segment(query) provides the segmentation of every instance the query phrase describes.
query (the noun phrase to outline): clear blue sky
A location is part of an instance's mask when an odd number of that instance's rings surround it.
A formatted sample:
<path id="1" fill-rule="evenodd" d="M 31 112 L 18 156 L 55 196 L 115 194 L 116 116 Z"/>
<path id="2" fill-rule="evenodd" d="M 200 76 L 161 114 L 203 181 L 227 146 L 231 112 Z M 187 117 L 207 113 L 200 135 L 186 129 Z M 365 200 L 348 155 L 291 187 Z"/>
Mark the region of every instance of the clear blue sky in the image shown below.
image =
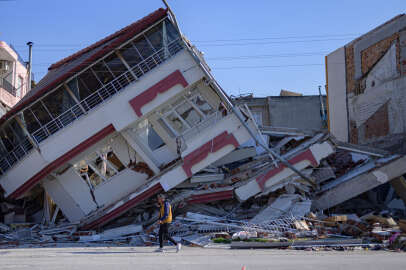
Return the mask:
<path id="1" fill-rule="evenodd" d="M 184 33 L 203 52 L 217 79 L 228 93 L 235 95 L 252 92 L 257 96 L 278 95 L 281 88 L 308 94 L 317 94 L 317 86 L 325 84 L 324 56 L 364 33 L 397 15 L 406 12 L 406 0 L 388 0 L 384 1 L 370 0 L 313 0 L 298 0 L 284 1 L 258 0 L 254 1 L 230 0 L 169 0 Z M 163 5 L 160 0 L 70 0 L 66 1 L 54 0 L 0 0 L 0 39 L 13 45 L 26 61 L 29 52 L 25 45 L 27 41 L 34 41 L 33 66 L 36 82 L 44 76 L 49 65 L 139 19 Z"/>

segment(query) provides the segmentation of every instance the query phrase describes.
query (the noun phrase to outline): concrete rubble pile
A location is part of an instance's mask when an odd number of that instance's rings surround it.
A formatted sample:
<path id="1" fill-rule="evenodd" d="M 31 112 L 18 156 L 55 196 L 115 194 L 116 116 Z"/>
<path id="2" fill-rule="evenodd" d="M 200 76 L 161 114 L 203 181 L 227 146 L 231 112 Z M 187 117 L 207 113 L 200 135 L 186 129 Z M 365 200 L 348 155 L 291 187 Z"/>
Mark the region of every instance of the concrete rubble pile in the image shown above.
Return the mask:
<path id="1" fill-rule="evenodd" d="M 399 188 L 394 188 L 406 172 L 406 157 L 379 150 L 341 143 L 328 134 L 323 132 L 267 127 L 262 127 L 261 131 L 270 148 L 297 169 L 303 176 L 298 175 L 277 158 L 270 155 L 252 142 L 244 145 L 194 175 L 165 194 L 172 204 L 175 218 L 169 230 L 175 239 L 192 246 L 208 247 L 224 243 L 233 248 L 305 248 L 386 247 L 406 250 L 406 209 Z M 63 243 L 92 245 L 121 244 L 136 246 L 157 245 L 158 209 L 155 198 L 150 198 L 133 208 L 125 214 L 95 231 L 81 230 L 81 223 L 70 224 L 56 208 L 50 213 L 39 208 L 47 204 L 46 200 L 15 202 L 3 201 L 1 205 L 5 223 L 0 225 L 0 247 L 10 247 L 21 245 L 54 245 Z"/>

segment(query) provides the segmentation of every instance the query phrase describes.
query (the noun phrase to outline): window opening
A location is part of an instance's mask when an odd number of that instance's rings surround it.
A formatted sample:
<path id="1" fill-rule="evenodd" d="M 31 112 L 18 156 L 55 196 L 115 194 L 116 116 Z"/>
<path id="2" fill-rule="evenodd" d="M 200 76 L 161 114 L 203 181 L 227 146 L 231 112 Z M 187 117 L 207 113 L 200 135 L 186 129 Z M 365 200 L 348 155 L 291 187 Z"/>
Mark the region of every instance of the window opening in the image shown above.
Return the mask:
<path id="1" fill-rule="evenodd" d="M 165 143 L 162 139 L 157 133 L 147 119 L 144 120 L 137 124 L 137 132 L 138 136 L 143 144 L 148 146 L 151 151 L 157 150 L 158 149 L 165 145 Z"/>
<path id="2" fill-rule="evenodd" d="M 117 157 L 112 150 L 111 145 L 107 145 L 90 154 L 84 159 L 73 165 L 77 173 L 93 188 L 95 188 L 99 185 L 107 181 L 125 168 L 125 167 Z"/>
<path id="3" fill-rule="evenodd" d="M 196 88 L 187 94 L 181 97 L 160 112 L 161 117 L 158 121 L 171 137 L 179 136 L 185 133 L 185 132 L 198 125 L 202 122 L 207 118 L 215 113 L 215 111 L 211 105 L 199 94 Z"/>

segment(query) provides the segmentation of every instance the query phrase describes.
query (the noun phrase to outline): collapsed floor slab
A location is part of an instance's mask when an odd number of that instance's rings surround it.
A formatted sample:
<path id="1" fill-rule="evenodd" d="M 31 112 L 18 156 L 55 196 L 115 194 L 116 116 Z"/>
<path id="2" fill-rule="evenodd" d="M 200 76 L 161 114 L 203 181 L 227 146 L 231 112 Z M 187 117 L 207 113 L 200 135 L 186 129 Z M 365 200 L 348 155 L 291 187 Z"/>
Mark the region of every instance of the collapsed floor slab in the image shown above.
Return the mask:
<path id="1" fill-rule="evenodd" d="M 401 157 L 394 160 L 392 160 L 378 168 L 370 170 L 370 171 L 357 176 L 334 187 L 325 192 L 318 198 L 313 201 L 313 208 L 323 210 L 334 206 L 385 183 L 389 182 L 391 180 L 401 176 L 406 173 L 406 157 Z"/>

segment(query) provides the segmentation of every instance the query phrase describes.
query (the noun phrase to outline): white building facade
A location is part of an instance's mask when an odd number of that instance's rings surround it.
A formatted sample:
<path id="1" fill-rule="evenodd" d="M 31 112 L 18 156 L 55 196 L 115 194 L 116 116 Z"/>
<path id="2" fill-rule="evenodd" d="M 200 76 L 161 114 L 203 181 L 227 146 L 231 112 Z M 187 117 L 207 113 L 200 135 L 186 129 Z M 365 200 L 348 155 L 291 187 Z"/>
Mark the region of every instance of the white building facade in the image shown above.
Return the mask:
<path id="1" fill-rule="evenodd" d="M 250 138 L 247 127 L 253 127 L 253 120 L 242 110 L 233 111 L 228 100 L 210 74 L 200 55 L 180 34 L 167 10 L 159 9 L 146 17 L 81 51 L 51 66 L 48 73 L 26 97 L 1 119 L 1 128 L 6 131 L 0 140 L 0 184 L 9 198 L 16 199 L 27 196 L 33 188 L 42 187 L 71 222 L 80 222 L 85 229 L 100 226 L 121 215 L 142 201 L 157 193 L 170 190 L 210 164 L 229 153 Z"/>

